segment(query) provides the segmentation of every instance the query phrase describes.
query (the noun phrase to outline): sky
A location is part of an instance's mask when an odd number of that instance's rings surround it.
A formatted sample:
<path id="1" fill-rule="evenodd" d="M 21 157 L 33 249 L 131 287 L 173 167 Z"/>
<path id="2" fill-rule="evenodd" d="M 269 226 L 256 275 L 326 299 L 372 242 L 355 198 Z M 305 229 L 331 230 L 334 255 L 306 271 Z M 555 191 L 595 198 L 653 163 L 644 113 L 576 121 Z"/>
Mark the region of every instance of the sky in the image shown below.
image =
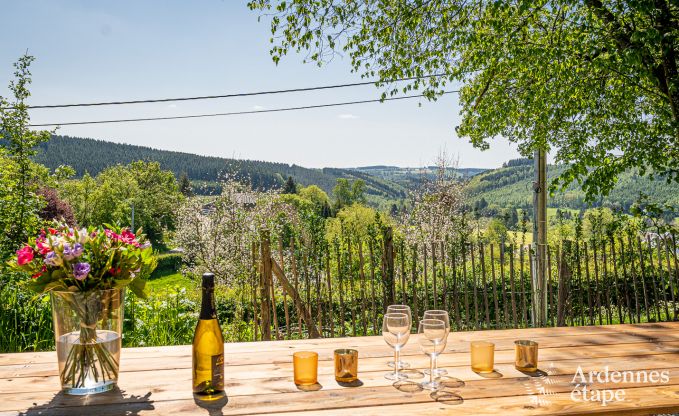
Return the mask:
<path id="1" fill-rule="evenodd" d="M 0 95 L 8 96 L 7 84 L 12 78 L 12 64 L 26 51 L 37 58 L 31 68 L 33 80 L 29 105 L 126 100 L 222 94 L 327 85 L 362 81 L 359 75 L 351 73 L 348 58 L 339 57 L 324 67 L 303 63 L 304 55 L 290 54 L 276 66 L 270 58 L 270 27 L 265 17 L 258 22 L 259 13 L 250 11 L 242 0 L 151 1 L 122 1 L 1 0 L 3 17 L 0 34 Z M 457 96 L 451 93 L 435 102 L 417 99 L 290 112 L 195 119 L 60 127 L 57 134 L 92 138 L 205 155 L 281 162 L 311 167 L 351 167 L 372 165 L 417 166 L 432 164 L 441 150 L 456 157 L 460 167 L 492 168 L 519 156 L 515 146 L 502 139 L 493 140 L 490 150 L 481 151 L 456 136 L 454 129 L 460 120 Z M 125 118 L 153 117 L 277 108 L 379 98 L 381 90 L 370 86 L 280 95 L 184 102 L 62 109 L 35 109 L 30 113 L 33 124 Z"/>

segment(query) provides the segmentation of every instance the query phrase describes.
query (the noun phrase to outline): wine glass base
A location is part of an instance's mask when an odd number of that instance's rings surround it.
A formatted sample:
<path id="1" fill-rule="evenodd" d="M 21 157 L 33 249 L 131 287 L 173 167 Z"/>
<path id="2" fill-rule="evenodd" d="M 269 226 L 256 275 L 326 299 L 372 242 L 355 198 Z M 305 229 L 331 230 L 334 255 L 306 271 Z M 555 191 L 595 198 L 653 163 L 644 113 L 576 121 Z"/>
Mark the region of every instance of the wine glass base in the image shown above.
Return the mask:
<path id="1" fill-rule="evenodd" d="M 404 380 L 408 378 L 405 374 L 401 374 L 401 373 L 396 374 L 392 372 L 388 373 L 387 373 L 384 375 L 385 379 L 396 381 L 400 380 Z"/>
<path id="2" fill-rule="evenodd" d="M 438 369 L 434 370 L 434 375 L 435 377 L 439 377 L 447 375 L 448 373 L 446 369 Z M 426 369 L 422 372 L 427 375 L 431 374 L 430 373 L 430 370 L 428 369 Z"/>
<path id="3" fill-rule="evenodd" d="M 410 368 L 410 364 L 402 361 L 399 361 L 399 369 L 406 369 Z M 391 361 L 387 362 L 387 365 L 392 368 L 394 367 L 394 361 Z"/>
<path id="4" fill-rule="evenodd" d="M 431 381 L 433 382 L 426 381 L 428 382 L 424 382 L 420 383 L 420 387 L 426 390 L 431 390 L 433 391 L 438 390 L 442 388 L 442 384 L 441 383 L 437 381 Z"/>

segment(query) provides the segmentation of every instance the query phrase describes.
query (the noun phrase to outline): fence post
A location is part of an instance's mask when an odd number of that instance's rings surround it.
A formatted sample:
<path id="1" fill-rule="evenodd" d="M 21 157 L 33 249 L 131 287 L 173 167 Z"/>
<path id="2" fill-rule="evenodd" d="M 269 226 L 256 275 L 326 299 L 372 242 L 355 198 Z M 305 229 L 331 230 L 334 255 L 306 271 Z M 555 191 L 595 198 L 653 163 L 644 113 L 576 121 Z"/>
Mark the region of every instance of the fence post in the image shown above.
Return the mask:
<path id="1" fill-rule="evenodd" d="M 382 275 L 385 299 L 383 305 L 388 305 L 396 303 L 395 301 L 394 290 L 395 281 L 394 276 L 394 258 L 393 235 L 393 231 L 392 227 L 386 227 L 383 234 L 384 248 L 382 259 L 383 267 L 383 277 Z"/>
<path id="2" fill-rule="evenodd" d="M 271 293 L 272 271 L 271 257 L 270 240 L 269 230 L 262 230 L 261 235 L 261 260 L 260 267 L 261 271 L 260 276 L 261 317 L 262 331 L 262 340 L 271 340 L 271 320 L 270 316 L 271 310 L 271 304 L 270 299 Z"/>
<path id="3" fill-rule="evenodd" d="M 571 241 L 565 240 L 563 244 L 559 266 L 558 275 L 559 276 L 558 285 L 557 314 L 557 326 L 566 326 L 566 311 L 569 298 L 568 287 L 572 275 L 572 271 L 569 263 L 571 256 Z"/>

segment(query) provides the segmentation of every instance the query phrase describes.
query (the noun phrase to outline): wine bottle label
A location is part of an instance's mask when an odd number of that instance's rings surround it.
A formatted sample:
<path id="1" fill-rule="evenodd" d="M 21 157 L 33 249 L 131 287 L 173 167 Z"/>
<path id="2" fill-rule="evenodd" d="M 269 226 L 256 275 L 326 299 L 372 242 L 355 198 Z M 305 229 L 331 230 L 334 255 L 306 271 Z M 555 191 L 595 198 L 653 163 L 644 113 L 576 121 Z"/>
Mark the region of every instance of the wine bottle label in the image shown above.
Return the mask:
<path id="1" fill-rule="evenodd" d="M 221 354 L 211 356 L 212 372 L 212 386 L 222 386 L 224 379 L 224 357 L 223 353 Z"/>

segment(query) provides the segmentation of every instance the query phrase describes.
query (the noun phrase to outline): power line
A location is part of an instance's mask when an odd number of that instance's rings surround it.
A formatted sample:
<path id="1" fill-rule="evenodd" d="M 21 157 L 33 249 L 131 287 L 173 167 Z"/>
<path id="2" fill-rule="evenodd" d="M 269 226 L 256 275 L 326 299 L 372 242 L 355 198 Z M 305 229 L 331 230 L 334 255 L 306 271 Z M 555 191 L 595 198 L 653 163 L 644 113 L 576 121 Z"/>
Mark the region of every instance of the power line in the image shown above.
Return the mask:
<path id="1" fill-rule="evenodd" d="M 362 86 L 374 84 L 380 81 L 366 81 L 362 82 L 321 86 L 274 90 L 253 92 L 200 96 L 151 99 L 120 101 L 100 102 L 65 104 L 43 105 L 27 106 L 28 109 L 47 109 L 60 108 L 83 107 L 120 105 L 169 102 L 184 101 L 215 99 L 266 95 L 323 90 Z M 440 77 L 448 74 L 433 74 L 419 77 L 412 77 L 402 78 L 384 81 L 384 83 L 388 83 L 414 80 L 419 79 Z M 8 107 L 5 109 L 15 109 L 15 107 Z"/>
<path id="2" fill-rule="evenodd" d="M 132 122 L 153 121 L 199 118 L 240 115 L 264 113 L 282 112 L 332 107 L 389 101 L 401 100 L 408 99 L 425 97 L 424 94 L 380 99 L 364 100 L 324 104 L 271 109 L 216 113 L 175 116 L 142 118 L 120 119 L 89 121 L 76 122 L 32 124 L 27 127 L 67 126 L 72 125 L 84 125 L 99 124 Z M 459 93 L 456 90 L 442 92 L 442 95 L 454 93 Z"/>

